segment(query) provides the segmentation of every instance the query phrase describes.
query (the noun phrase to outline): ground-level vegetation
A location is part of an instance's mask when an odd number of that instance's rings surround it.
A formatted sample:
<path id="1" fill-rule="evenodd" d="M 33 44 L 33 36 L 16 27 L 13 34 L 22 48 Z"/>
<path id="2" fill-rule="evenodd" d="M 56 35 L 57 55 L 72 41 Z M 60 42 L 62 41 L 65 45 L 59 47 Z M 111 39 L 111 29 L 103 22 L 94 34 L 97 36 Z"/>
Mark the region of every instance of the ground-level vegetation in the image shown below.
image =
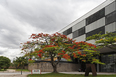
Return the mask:
<path id="1" fill-rule="evenodd" d="M 26 77 L 85 77 L 84 74 L 68 74 L 56 73 L 50 73 L 46 74 L 32 74 L 31 76 L 31 74 Z M 94 76 L 97 77 L 116 77 L 116 75 L 96 75 L 98 76 Z M 90 77 L 94 77 L 91 75 L 87 76 Z"/>

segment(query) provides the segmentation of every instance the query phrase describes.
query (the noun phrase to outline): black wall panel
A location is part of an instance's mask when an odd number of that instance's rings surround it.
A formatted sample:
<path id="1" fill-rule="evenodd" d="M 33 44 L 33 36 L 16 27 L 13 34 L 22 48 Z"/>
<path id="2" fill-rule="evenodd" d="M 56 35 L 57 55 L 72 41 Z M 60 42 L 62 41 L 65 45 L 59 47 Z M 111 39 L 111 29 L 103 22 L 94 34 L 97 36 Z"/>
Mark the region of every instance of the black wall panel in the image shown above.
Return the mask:
<path id="1" fill-rule="evenodd" d="M 112 23 L 112 22 L 116 22 L 116 11 L 114 12 L 113 12 L 107 15 L 106 18 L 106 25 Z"/>
<path id="2" fill-rule="evenodd" d="M 105 34 L 105 26 L 101 27 L 92 31 L 87 33 L 86 36 L 87 37 L 91 36 L 95 34 L 99 34 L 97 33 L 101 32 L 101 34 Z"/>
<path id="3" fill-rule="evenodd" d="M 73 38 L 75 38 L 84 34 L 85 34 L 85 27 L 81 28 L 73 32 Z"/>
<path id="4" fill-rule="evenodd" d="M 63 32 L 63 35 L 70 35 L 68 34 L 72 33 L 72 27 Z"/>
<path id="5" fill-rule="evenodd" d="M 87 18 L 86 19 L 86 25 L 88 25 L 93 22 L 105 16 L 105 8 L 102 9 L 94 14 L 90 16 Z"/>

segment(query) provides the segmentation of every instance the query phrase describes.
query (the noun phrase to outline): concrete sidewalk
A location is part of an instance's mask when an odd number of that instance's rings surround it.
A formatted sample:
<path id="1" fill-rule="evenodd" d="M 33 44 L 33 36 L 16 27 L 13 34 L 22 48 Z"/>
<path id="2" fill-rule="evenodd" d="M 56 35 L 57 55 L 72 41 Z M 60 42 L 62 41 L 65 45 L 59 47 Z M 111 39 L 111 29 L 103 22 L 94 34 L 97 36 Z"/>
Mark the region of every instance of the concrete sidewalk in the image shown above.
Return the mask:
<path id="1" fill-rule="evenodd" d="M 11 72 L 13 73 L 5 72 L 0 72 L 0 77 L 27 77 L 28 74 L 31 74 L 31 72 L 24 72 L 23 71 L 22 76 L 20 72 L 13 72 L 15 73 Z M 59 73 L 72 74 L 85 74 L 85 72 L 80 72 L 76 71 L 78 72 L 59 72 Z M 97 75 L 107 75 L 116 74 L 116 73 L 107 73 L 97 72 Z M 41 72 L 41 74 L 52 73 L 50 72 Z M 91 72 L 88 74 L 93 74 Z"/>
<path id="2" fill-rule="evenodd" d="M 27 77 L 27 75 L 0 75 L 0 77 Z"/>

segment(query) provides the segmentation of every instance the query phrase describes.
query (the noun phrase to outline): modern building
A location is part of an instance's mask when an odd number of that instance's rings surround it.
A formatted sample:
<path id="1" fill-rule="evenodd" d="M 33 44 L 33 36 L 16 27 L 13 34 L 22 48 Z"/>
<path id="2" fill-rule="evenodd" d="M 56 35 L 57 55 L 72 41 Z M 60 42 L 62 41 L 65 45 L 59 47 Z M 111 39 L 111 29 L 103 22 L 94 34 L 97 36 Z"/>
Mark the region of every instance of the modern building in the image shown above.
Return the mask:
<path id="1" fill-rule="evenodd" d="M 69 37 L 77 41 L 86 41 L 86 36 L 87 37 L 98 33 L 101 31 L 102 34 L 105 34 L 107 32 L 116 32 L 116 0 L 107 0 L 101 4 L 81 17 L 70 24 L 64 28 L 59 31 L 59 33 L 61 33 L 68 36 Z M 116 51 L 111 50 L 111 49 L 106 48 L 100 52 L 104 54 L 105 55 L 102 55 L 100 59 L 101 59 L 101 61 L 106 63 L 106 65 L 97 65 L 97 67 L 96 67 L 98 72 L 116 72 Z M 92 40 L 88 41 L 87 42 L 93 43 L 94 45 L 94 41 Z M 108 56 L 111 55 L 113 56 Z"/>

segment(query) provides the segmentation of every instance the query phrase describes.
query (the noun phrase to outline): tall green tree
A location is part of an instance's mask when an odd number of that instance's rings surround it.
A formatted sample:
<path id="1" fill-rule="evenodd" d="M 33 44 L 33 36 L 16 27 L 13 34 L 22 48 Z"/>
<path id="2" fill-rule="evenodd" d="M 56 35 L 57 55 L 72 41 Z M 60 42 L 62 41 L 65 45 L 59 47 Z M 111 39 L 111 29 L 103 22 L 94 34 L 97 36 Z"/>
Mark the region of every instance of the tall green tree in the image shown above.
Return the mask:
<path id="1" fill-rule="evenodd" d="M 10 67 L 10 64 L 11 62 L 9 58 L 2 56 L 0 56 L 0 71 L 2 69 L 6 69 Z"/>
<path id="2" fill-rule="evenodd" d="M 27 59 L 23 56 L 19 57 L 15 57 L 17 58 L 13 60 L 13 65 L 17 68 L 21 67 L 24 68 L 24 66 L 28 64 L 28 59 Z"/>

